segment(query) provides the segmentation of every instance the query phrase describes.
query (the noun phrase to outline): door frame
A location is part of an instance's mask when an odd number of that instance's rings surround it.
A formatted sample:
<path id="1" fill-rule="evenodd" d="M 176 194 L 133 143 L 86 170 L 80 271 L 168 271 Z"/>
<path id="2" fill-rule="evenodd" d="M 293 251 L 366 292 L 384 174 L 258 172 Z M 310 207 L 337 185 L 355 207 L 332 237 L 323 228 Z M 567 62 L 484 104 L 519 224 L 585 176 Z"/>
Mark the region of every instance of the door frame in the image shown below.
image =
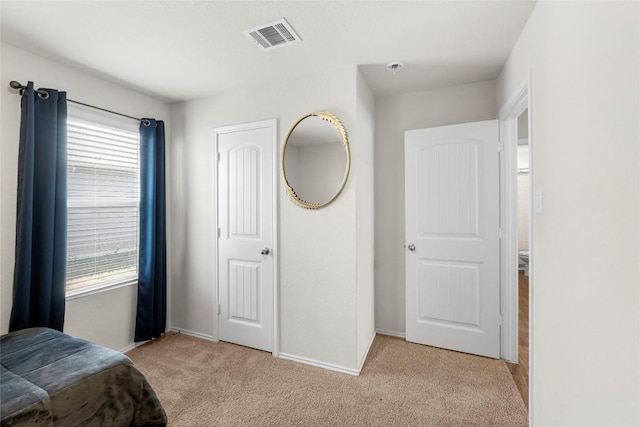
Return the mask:
<path id="1" fill-rule="evenodd" d="M 517 169 L 517 119 L 526 109 L 528 112 L 529 166 L 530 211 L 529 222 L 529 413 L 531 418 L 532 410 L 532 356 L 534 343 L 533 338 L 533 287 L 535 269 L 534 240 L 534 185 L 535 181 L 534 166 L 534 146 L 532 100 L 531 92 L 533 75 L 529 72 L 526 78 L 513 93 L 497 114 L 500 125 L 500 167 L 501 221 L 502 232 L 501 247 L 501 301 L 503 321 L 501 339 L 501 358 L 513 363 L 518 363 L 518 312 L 519 308 L 518 281 L 518 250 Z"/>
<path id="2" fill-rule="evenodd" d="M 214 327 L 215 341 L 219 340 L 219 330 L 220 322 L 218 321 L 219 313 L 218 307 L 219 301 L 219 237 L 217 231 L 219 227 L 218 216 L 219 203 L 218 196 L 218 187 L 219 135 L 243 131 L 247 131 L 266 128 L 271 128 L 273 145 L 272 161 L 273 165 L 272 188 L 273 207 L 272 212 L 273 242 L 272 246 L 273 266 L 273 337 L 272 356 L 279 357 L 279 280 L 279 250 L 278 213 L 279 209 L 278 190 L 279 162 L 278 164 L 279 152 L 277 119 L 266 120 L 214 128 L 213 135 L 214 149 L 212 153 L 213 189 L 213 209 L 214 215 L 212 235 L 213 239 L 215 273 L 214 296 Z"/>

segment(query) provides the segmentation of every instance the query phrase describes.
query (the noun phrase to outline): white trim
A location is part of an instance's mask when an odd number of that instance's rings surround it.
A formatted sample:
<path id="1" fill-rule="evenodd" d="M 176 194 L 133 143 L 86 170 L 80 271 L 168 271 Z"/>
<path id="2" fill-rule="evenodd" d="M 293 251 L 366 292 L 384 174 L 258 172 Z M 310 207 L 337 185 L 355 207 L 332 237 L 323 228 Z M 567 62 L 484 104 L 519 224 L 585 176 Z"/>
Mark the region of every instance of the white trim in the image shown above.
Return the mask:
<path id="1" fill-rule="evenodd" d="M 211 278 L 211 289 L 213 289 L 213 301 L 214 323 L 212 340 L 219 341 L 219 304 L 218 287 L 219 267 L 219 254 L 218 245 L 219 235 L 218 212 L 219 201 L 218 200 L 218 182 L 219 158 L 218 129 L 213 129 L 213 143 L 212 161 L 213 169 L 212 167 L 213 215 L 212 243 L 213 253 L 213 263 L 215 271 Z"/>
<path id="2" fill-rule="evenodd" d="M 211 335 L 204 334 L 197 332 L 181 328 L 173 327 L 173 326 L 168 329 L 168 330 L 186 335 L 206 340 L 216 342 L 218 342 L 218 339 Z"/>
<path id="3" fill-rule="evenodd" d="M 185 329 L 174 327 L 172 326 L 167 329 L 167 332 L 174 332 L 210 341 L 217 342 L 219 341 L 215 339 L 214 340 L 213 336 Z M 125 353 L 133 349 L 143 345 L 153 340 L 147 340 L 145 341 L 132 343 L 120 350 L 121 353 Z"/>
<path id="4" fill-rule="evenodd" d="M 279 264 L 279 231 L 278 227 L 279 215 L 279 205 L 278 188 L 280 169 L 279 165 L 280 153 L 280 147 L 278 137 L 278 123 L 277 119 L 272 119 L 271 121 L 273 132 L 273 163 L 274 167 L 272 191 L 273 203 L 273 213 L 272 217 L 273 225 L 273 255 L 274 259 L 273 272 L 273 330 L 273 340 L 272 355 L 278 358 L 280 349 L 279 320 Z"/>
<path id="5" fill-rule="evenodd" d="M 309 365 L 337 372 L 348 374 L 354 376 L 359 376 L 360 370 L 342 367 L 341 366 L 315 360 L 299 356 L 292 355 L 284 353 L 279 353 L 279 358 Z"/>
<path id="6" fill-rule="evenodd" d="M 401 338 L 406 338 L 406 333 L 397 331 L 381 329 L 376 328 L 376 332 L 377 334 L 391 336 Z"/>
<path id="7" fill-rule="evenodd" d="M 532 89 L 533 83 L 532 73 L 530 72 L 528 78 L 528 127 L 529 149 L 529 163 L 530 177 L 529 181 L 530 195 L 529 236 L 529 263 L 528 267 L 529 273 L 528 279 L 529 303 L 529 367 L 528 372 L 529 376 L 528 381 L 529 391 L 528 389 L 529 403 L 529 424 L 534 426 L 533 413 L 533 350 L 534 346 L 533 333 L 534 324 L 532 320 L 534 311 L 533 301 L 534 279 L 534 263 L 535 259 L 534 252 L 534 201 L 535 193 L 534 188 L 535 178 L 533 174 L 534 159 L 533 152 L 534 143 L 533 120 L 534 120 L 533 111 Z"/>
<path id="8" fill-rule="evenodd" d="M 501 202 L 501 227 L 503 231 L 501 242 L 501 312 L 503 319 L 501 334 L 501 358 L 513 363 L 518 363 L 518 261 L 517 238 L 518 234 L 517 197 L 517 117 L 528 108 L 528 91 L 530 76 L 519 87 L 504 105 L 498 116 L 500 123 L 500 138 L 503 149 L 500 154 L 501 158 L 500 182 Z"/>
<path id="9" fill-rule="evenodd" d="M 119 352 L 124 354 L 125 353 L 134 349 L 148 342 L 149 341 L 146 341 L 142 342 L 135 342 L 130 344 L 119 350 Z"/>
<path id="10" fill-rule="evenodd" d="M 358 373 L 360 373 L 365 363 L 372 346 L 377 334 L 376 334 L 375 330 L 374 332 L 367 347 L 367 349 L 358 365 L 358 370 L 357 368 Z"/>
<path id="11" fill-rule="evenodd" d="M 90 287 L 82 288 L 75 290 L 67 292 L 65 296 L 65 300 L 68 301 L 89 296 L 92 295 L 120 288 L 135 285 L 137 286 L 138 280 L 138 276 L 134 279 L 128 279 L 123 282 L 119 282 L 103 285 L 98 285 Z"/>
<path id="12" fill-rule="evenodd" d="M 511 96 L 501 109 L 498 116 L 501 128 L 501 138 L 505 144 L 501 168 L 501 181 L 505 184 L 501 189 L 501 212 L 504 223 L 504 237 L 501 244 L 502 258 L 501 280 L 502 288 L 502 311 L 504 320 L 501 347 L 502 352 L 501 357 L 510 361 L 518 361 L 518 291 L 517 268 L 518 264 L 517 247 L 517 174 L 517 146 L 518 140 L 514 125 L 518 116 L 528 108 L 528 132 L 530 183 L 529 252 L 529 405 L 529 425 L 534 425 L 533 412 L 533 350 L 534 346 L 533 333 L 533 320 L 534 308 L 533 304 L 535 248 L 534 243 L 534 191 L 535 185 L 534 158 L 533 109 L 532 94 L 533 76 L 530 71 L 525 80 Z"/>
<path id="13" fill-rule="evenodd" d="M 215 217 L 213 227 L 213 243 L 216 272 L 214 279 L 214 307 L 216 323 L 214 328 L 215 342 L 219 340 L 219 316 L 217 307 L 219 303 L 218 280 L 219 275 L 218 254 L 218 206 L 218 154 L 219 150 L 218 141 L 218 135 L 228 133 L 266 128 L 271 128 L 273 141 L 273 156 L 272 195 L 273 199 L 272 208 L 273 236 L 272 234 L 273 248 L 272 252 L 273 258 L 273 323 L 272 346 L 272 356 L 279 357 L 279 268 L 278 211 L 279 207 L 278 198 L 278 178 L 280 169 L 278 164 L 279 154 L 278 131 L 278 119 L 269 119 L 260 121 L 220 127 L 213 129 L 214 149 L 212 158 L 213 168 L 214 213 Z"/>

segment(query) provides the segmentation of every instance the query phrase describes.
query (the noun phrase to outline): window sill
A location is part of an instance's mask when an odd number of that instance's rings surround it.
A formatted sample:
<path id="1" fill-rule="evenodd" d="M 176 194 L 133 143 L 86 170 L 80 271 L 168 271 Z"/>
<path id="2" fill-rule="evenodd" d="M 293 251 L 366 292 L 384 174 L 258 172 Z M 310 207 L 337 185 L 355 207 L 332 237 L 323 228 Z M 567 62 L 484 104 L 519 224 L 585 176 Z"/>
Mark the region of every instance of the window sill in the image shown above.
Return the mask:
<path id="1" fill-rule="evenodd" d="M 134 279 L 130 279 L 122 282 L 118 282 L 110 284 L 97 286 L 85 289 L 81 289 L 67 292 L 65 297 L 66 301 L 77 299 L 104 292 L 116 289 L 133 285 L 137 285 L 138 278 Z"/>

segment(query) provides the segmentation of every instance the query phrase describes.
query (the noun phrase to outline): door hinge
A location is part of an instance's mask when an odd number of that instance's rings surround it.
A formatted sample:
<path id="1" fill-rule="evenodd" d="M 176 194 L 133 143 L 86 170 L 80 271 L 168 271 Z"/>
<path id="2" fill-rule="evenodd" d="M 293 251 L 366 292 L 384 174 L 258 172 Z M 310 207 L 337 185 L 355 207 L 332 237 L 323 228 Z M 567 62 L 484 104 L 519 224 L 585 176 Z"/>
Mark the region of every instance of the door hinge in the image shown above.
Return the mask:
<path id="1" fill-rule="evenodd" d="M 218 226 L 217 231 L 217 237 L 219 238 L 221 235 L 221 230 Z"/>
<path id="2" fill-rule="evenodd" d="M 504 149 L 504 143 L 502 141 L 498 141 L 498 152 L 502 152 Z"/>
<path id="3" fill-rule="evenodd" d="M 221 304 L 218 304 L 217 307 L 217 314 L 220 315 L 221 313 Z"/>
<path id="4" fill-rule="evenodd" d="M 503 325 L 503 318 L 504 317 L 500 316 L 498 318 L 498 325 L 501 326 Z"/>
<path id="5" fill-rule="evenodd" d="M 217 155 L 217 162 L 220 162 L 221 156 L 220 157 L 220 153 L 218 150 Z"/>
<path id="6" fill-rule="evenodd" d="M 498 231 L 498 236 L 499 240 L 502 240 L 503 236 L 503 232 L 502 228 L 499 228 Z"/>

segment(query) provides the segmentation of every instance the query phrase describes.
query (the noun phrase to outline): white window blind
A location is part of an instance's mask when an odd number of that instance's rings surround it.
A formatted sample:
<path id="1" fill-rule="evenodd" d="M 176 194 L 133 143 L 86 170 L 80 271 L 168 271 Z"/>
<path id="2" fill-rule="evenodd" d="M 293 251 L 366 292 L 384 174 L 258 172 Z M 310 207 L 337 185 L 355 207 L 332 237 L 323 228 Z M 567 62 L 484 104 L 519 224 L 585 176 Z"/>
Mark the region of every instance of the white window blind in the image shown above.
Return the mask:
<path id="1" fill-rule="evenodd" d="M 137 281 L 138 263 L 139 193 L 139 136 L 137 132 L 127 129 L 122 129 L 76 118 L 70 114 L 68 120 L 68 183 L 67 264 L 66 289 L 68 294 L 108 286 Z"/>

